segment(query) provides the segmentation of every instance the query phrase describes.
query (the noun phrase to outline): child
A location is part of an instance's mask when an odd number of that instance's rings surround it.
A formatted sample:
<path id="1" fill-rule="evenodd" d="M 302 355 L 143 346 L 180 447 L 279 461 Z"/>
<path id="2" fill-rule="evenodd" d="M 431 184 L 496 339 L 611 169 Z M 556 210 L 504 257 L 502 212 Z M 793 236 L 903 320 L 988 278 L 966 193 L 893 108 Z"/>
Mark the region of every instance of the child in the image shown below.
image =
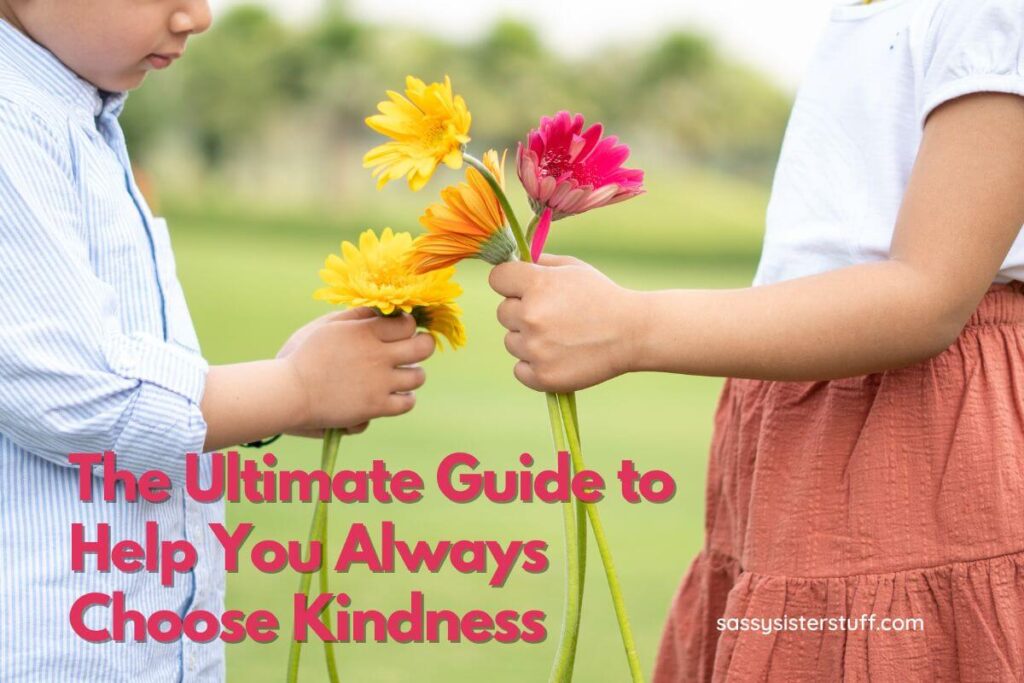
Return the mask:
<path id="1" fill-rule="evenodd" d="M 520 381 L 539 391 L 576 391 L 633 370 L 727 376 L 716 414 L 707 488 L 706 541 L 673 602 L 657 661 L 654 681 L 1018 681 L 1024 665 L 1024 235 L 1024 0 L 881 0 L 869 4 L 838 2 L 794 107 L 775 178 L 761 260 L 751 289 L 629 292 L 575 258 L 547 257 L 540 265 L 506 264 L 492 271 L 492 287 L 506 298 L 497 309 Z"/>
<path id="2" fill-rule="evenodd" d="M 166 225 L 152 215 L 134 183 L 117 118 L 128 90 L 139 85 L 149 70 L 165 68 L 183 53 L 189 35 L 206 30 L 211 18 L 204 0 L 0 0 L 0 382 L 0 681 L 216 681 L 225 678 L 221 643 L 133 641 L 93 644 L 78 637 L 69 626 L 70 605 L 84 593 L 124 591 L 128 608 L 148 615 L 159 610 L 223 612 L 224 574 L 218 546 L 206 525 L 223 519 L 223 505 L 198 505 L 182 495 L 185 453 L 212 451 L 283 432 L 316 436 L 329 426 L 360 431 L 371 418 L 408 412 L 425 377 L 415 364 L 432 354 L 430 335 L 416 335 L 412 317 L 380 319 L 365 309 L 325 316 L 297 331 L 274 360 L 211 367 L 203 360 L 175 271 Z M 112 541 L 143 540 L 146 521 L 157 520 L 162 539 L 187 539 L 198 546 L 199 567 L 168 589 L 154 573 L 97 572 L 88 557 L 84 573 L 71 573 L 71 524 L 80 521 L 93 541 L 98 523 L 110 523 Z M 167 472 L 175 482 L 171 500 L 160 504 L 80 502 L 77 471 L 69 467 L 68 453 L 116 451 L 119 467 L 138 474 L 151 468 Z M 111 628 L 110 609 L 92 609 L 84 615 L 88 628 Z"/>

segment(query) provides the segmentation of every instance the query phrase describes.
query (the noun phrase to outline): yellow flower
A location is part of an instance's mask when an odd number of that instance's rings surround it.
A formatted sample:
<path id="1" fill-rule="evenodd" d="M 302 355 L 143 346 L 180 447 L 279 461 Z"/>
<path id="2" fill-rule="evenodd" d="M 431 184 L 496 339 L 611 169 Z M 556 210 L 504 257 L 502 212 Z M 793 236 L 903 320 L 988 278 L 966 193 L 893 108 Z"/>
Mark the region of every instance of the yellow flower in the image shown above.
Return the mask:
<path id="1" fill-rule="evenodd" d="M 485 166 L 495 177 L 498 182 L 499 187 L 504 191 L 506 189 L 505 182 L 505 173 L 504 173 L 507 150 L 504 150 L 499 161 L 496 150 L 491 149 L 484 154 L 482 160 Z M 497 201 L 497 196 L 493 198 Z M 491 191 L 492 197 L 493 191 Z"/>
<path id="2" fill-rule="evenodd" d="M 441 193 L 442 202 L 430 205 L 419 221 L 429 232 L 416 238 L 410 258 L 410 266 L 417 272 L 422 273 L 451 266 L 465 258 L 480 258 L 494 265 L 508 261 L 517 255 L 515 240 L 506 224 L 506 218 L 496 195 L 481 173 L 471 166 L 466 169 L 466 182 L 445 188 Z M 505 154 L 499 162 L 497 151 L 489 150 L 483 157 L 484 164 L 504 189 L 504 172 Z"/>
<path id="3" fill-rule="evenodd" d="M 393 315 L 400 311 L 412 314 L 419 324 L 439 340 L 439 335 L 447 338 L 452 347 L 456 348 L 465 344 L 465 330 L 459 318 L 462 310 L 453 302 L 462 292 L 462 288 L 450 279 L 454 273 L 454 267 L 423 274 L 414 273 L 406 265 L 412 246 L 412 237 L 408 232 L 396 233 L 385 227 L 379 239 L 372 229 L 365 231 L 360 235 L 358 248 L 347 240 L 341 244 L 342 257 L 331 253 L 319 275 L 327 286 L 314 292 L 314 299 L 356 307 L 371 307 L 385 315 Z"/>
<path id="4" fill-rule="evenodd" d="M 466 331 L 461 321 L 462 309 L 456 304 L 441 304 L 417 308 L 412 312 L 419 326 L 427 330 L 434 338 L 438 348 L 441 348 L 441 337 L 446 338 L 453 349 L 460 348 L 466 344 Z"/>
<path id="5" fill-rule="evenodd" d="M 432 176 L 437 166 L 442 162 L 454 169 L 461 168 L 463 146 L 470 141 L 469 132 L 472 117 L 462 97 L 453 94 L 450 78 L 446 76 L 444 82 L 427 84 L 416 78 L 407 75 L 405 96 L 393 91 L 388 91 L 389 100 L 378 104 L 379 113 L 364 120 L 370 128 L 393 140 L 371 150 L 363 157 L 364 168 L 374 167 L 373 176 L 378 179 L 378 190 L 388 182 L 406 176 L 411 190 L 419 191 Z"/>

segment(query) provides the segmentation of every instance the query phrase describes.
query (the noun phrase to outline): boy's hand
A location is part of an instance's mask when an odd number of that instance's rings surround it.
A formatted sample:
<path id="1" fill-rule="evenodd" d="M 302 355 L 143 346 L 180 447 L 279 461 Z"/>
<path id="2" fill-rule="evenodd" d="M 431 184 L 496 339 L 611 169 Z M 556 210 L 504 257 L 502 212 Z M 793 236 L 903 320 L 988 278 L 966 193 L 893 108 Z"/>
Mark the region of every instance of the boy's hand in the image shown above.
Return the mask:
<path id="1" fill-rule="evenodd" d="M 330 322 L 345 320 L 355 320 L 372 318 L 377 315 L 373 310 L 364 307 L 337 311 L 325 314 L 304 325 L 293 333 L 277 353 L 275 358 L 282 359 L 289 355 L 319 327 Z M 313 429 L 311 430 L 290 430 L 288 434 L 321 440 L 324 436 L 325 429 Z M 369 427 L 369 420 L 358 425 L 343 428 L 344 433 L 351 435 L 356 435 L 364 432 Z"/>
<path id="2" fill-rule="evenodd" d="M 327 313 L 307 323 L 295 331 L 284 344 L 275 356 L 279 358 L 283 358 L 289 355 L 317 329 L 330 322 L 349 320 L 359 320 L 372 318 L 378 315 L 370 308 L 361 307 Z"/>
<path id="3" fill-rule="evenodd" d="M 538 391 L 567 392 L 583 389 L 612 378 L 629 370 L 633 362 L 632 342 L 637 332 L 631 321 L 633 304 L 631 292 L 622 288 L 590 265 L 571 257 L 543 255 L 537 265 L 520 262 L 502 264 L 492 270 L 489 281 L 492 288 L 506 299 L 498 305 L 498 321 L 509 330 L 505 338 L 506 349 L 519 360 L 514 369 L 515 377 L 527 386 Z"/>
<path id="4" fill-rule="evenodd" d="M 362 432 L 370 420 L 377 417 L 398 415 L 410 411 L 416 402 L 413 391 L 423 385 L 425 378 L 423 368 L 414 365 L 430 357 L 434 350 L 434 341 L 429 334 L 415 334 L 416 324 L 410 315 L 384 319 L 369 309 L 361 308 L 322 316 L 296 331 L 278 353 L 278 358 L 289 366 L 304 407 L 298 425 L 288 433 L 318 437 L 325 428 L 345 428 L 348 433 Z"/>

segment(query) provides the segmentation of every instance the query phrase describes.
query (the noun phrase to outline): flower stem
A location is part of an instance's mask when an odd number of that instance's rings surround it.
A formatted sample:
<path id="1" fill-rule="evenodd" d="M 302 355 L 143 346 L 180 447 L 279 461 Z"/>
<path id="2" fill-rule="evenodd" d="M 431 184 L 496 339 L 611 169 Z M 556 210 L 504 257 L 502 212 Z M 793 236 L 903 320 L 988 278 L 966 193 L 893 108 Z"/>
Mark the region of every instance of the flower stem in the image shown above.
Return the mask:
<path id="1" fill-rule="evenodd" d="M 321 542 L 320 588 L 326 593 L 326 534 L 327 510 L 325 501 L 317 501 L 309 534 L 309 546 L 315 540 Z M 321 468 L 330 474 L 333 473 L 342 431 L 334 429 L 325 430 L 322 453 Z M 294 639 L 290 645 L 286 683 L 297 683 L 302 642 Z M 338 682 L 337 669 L 333 655 L 332 644 L 325 641 L 325 652 L 330 680 L 334 683 Z M 303 573 L 300 578 L 298 595 L 308 595 L 311 587 L 313 573 Z M 320 615 L 326 626 L 330 624 L 330 611 L 329 607 Z"/>
<path id="2" fill-rule="evenodd" d="M 506 216 L 520 252 L 520 258 L 528 262 L 532 260 L 530 256 L 530 249 L 520 225 L 512 209 L 507 196 L 498 181 L 484 163 L 471 155 L 464 153 L 463 158 L 468 164 L 480 172 L 495 194 Z"/>
<path id="3" fill-rule="evenodd" d="M 591 522 L 601 525 L 594 506 L 575 500 L 563 506 L 566 553 L 566 615 L 554 666 L 550 679 L 551 683 L 571 683 L 579 631 L 586 566 L 586 513 L 590 515 Z M 559 451 L 565 450 L 564 434 L 568 434 L 574 471 L 581 471 L 583 463 L 577 426 L 575 395 L 548 394 L 547 398 L 553 438 Z M 642 683 L 642 675 L 620 590 L 602 529 L 600 534 L 595 526 L 595 534 L 608 577 L 634 683 Z M 495 194 L 506 216 L 520 252 L 520 258 L 528 263 L 533 261 L 530 247 L 501 184 L 481 161 L 464 152 L 463 159 L 480 172 Z M 540 219 L 540 214 L 534 216 L 528 227 L 530 238 Z M 565 408 L 560 405 L 563 400 L 567 401 Z"/>
<path id="4" fill-rule="evenodd" d="M 525 237 L 526 237 L 526 241 L 532 245 L 533 238 L 536 227 L 540 219 L 540 214 L 538 213 L 533 216 L 528 225 Z"/>
<path id="5" fill-rule="evenodd" d="M 578 546 L 580 550 L 580 579 L 581 587 L 584 583 L 586 566 L 587 536 L 586 532 L 587 524 L 586 507 L 582 501 L 575 499 L 574 503 L 577 521 L 578 542 Z M 581 447 L 580 430 L 580 424 L 577 413 L 576 398 L 575 392 L 569 394 L 571 412 L 576 431 L 576 437 Z M 581 590 L 581 601 L 582 599 L 582 588 Z"/>
<path id="6" fill-rule="evenodd" d="M 343 432 L 339 429 L 329 429 L 325 430 L 321 469 L 325 471 L 329 479 L 333 478 L 334 471 L 340 443 Z M 319 584 L 321 593 L 329 593 L 328 580 L 328 544 L 327 539 L 328 519 L 326 503 L 319 502 L 323 507 L 322 521 L 320 531 L 321 550 L 322 554 L 319 575 Z M 339 675 L 334 650 L 335 643 L 330 641 L 324 641 L 324 653 L 330 683 L 339 683 Z M 320 616 L 327 630 L 332 631 L 330 602 Z"/>
<path id="7" fill-rule="evenodd" d="M 578 517 L 574 512 L 574 503 L 570 500 L 562 504 L 563 514 L 565 553 L 565 597 L 564 618 L 554 664 L 549 679 L 549 683 L 571 683 L 572 678 L 580 624 L 584 581 L 586 544 L 585 526 L 580 527 Z M 553 439 L 557 452 L 567 451 L 557 396 L 548 392 L 547 401 Z"/>
<path id="8" fill-rule="evenodd" d="M 643 675 L 640 665 L 636 647 L 611 553 L 596 504 L 584 503 L 605 571 L 633 683 L 643 683 Z M 581 471 L 586 468 L 583 459 L 577 423 L 574 397 L 570 394 L 558 394 L 558 399 L 575 471 Z"/>

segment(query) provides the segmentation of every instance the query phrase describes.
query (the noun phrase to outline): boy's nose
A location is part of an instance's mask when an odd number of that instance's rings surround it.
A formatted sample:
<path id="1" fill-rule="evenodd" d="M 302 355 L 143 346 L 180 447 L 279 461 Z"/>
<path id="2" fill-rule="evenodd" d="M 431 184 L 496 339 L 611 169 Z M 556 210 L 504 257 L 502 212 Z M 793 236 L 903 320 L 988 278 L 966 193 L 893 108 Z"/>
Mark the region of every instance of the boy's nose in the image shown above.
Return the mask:
<path id="1" fill-rule="evenodd" d="M 208 29 L 212 21 L 211 11 L 207 0 L 186 0 L 183 7 L 172 14 L 170 21 L 170 29 L 172 33 L 178 34 L 182 33 L 191 34 L 201 33 Z"/>

